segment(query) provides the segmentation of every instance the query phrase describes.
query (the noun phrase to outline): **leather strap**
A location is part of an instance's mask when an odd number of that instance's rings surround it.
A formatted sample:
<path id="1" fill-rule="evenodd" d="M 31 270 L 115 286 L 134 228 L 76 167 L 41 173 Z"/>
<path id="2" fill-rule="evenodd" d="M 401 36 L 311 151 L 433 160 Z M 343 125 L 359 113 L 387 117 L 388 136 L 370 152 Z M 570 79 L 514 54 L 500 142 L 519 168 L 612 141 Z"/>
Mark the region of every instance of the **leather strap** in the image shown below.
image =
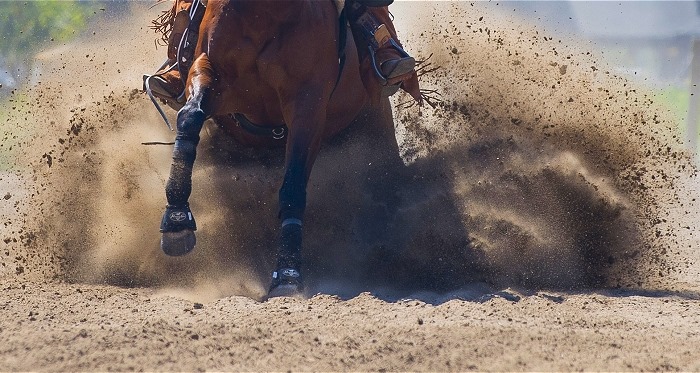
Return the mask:
<path id="1" fill-rule="evenodd" d="M 276 140 L 282 140 L 286 138 L 288 131 L 287 125 L 283 125 L 272 127 L 266 127 L 255 124 L 248 120 L 244 115 L 239 113 L 236 113 L 231 115 L 239 124 L 243 129 L 252 134 L 258 136 L 266 137 L 270 137 Z"/>

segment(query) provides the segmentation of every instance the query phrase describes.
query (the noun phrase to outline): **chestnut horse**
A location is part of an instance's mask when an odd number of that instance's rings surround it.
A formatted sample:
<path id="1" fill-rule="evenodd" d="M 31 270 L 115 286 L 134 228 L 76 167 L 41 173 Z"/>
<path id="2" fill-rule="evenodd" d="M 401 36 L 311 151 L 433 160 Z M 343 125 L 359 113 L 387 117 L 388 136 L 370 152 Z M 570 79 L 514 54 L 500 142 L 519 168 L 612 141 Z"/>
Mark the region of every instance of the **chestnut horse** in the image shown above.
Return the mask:
<path id="1" fill-rule="evenodd" d="M 361 67 L 352 33 L 346 32 L 344 68 L 339 62 L 339 48 L 342 44 L 338 12 L 332 0 L 251 0 L 209 0 L 200 26 L 194 59 L 187 75 L 184 106 L 177 113 L 177 132 L 170 175 L 166 187 L 167 205 L 161 228 L 161 247 L 168 255 L 182 255 L 194 249 L 196 225 L 188 203 L 192 188 L 192 170 L 201 129 L 205 120 L 211 118 L 242 145 L 257 147 L 286 146 L 284 178 L 279 193 L 279 213 L 281 228 L 277 267 L 272 276 L 270 296 L 299 294 L 303 288 L 300 272 L 303 222 L 307 183 L 322 142 L 344 130 L 365 106 L 373 102 L 360 77 Z M 387 147 L 398 150 L 392 122 L 376 124 L 380 133 L 387 134 Z"/>

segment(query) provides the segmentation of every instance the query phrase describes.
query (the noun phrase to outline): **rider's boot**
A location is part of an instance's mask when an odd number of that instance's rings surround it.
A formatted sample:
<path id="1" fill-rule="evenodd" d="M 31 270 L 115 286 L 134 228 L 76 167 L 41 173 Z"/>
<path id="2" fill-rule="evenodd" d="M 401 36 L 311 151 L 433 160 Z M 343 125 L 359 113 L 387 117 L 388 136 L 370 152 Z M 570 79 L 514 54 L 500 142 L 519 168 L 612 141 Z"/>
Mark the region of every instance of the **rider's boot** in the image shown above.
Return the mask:
<path id="1" fill-rule="evenodd" d="M 188 40 L 183 40 L 183 35 L 190 24 L 191 15 L 190 10 L 194 0 L 177 0 L 169 12 L 169 16 L 165 21 L 168 25 L 169 32 L 168 39 L 168 50 L 167 54 L 168 58 L 154 75 L 143 75 L 144 83 L 144 90 L 149 91 L 155 96 L 166 102 L 170 106 L 178 111 L 185 103 L 184 91 L 185 87 L 183 78 L 180 71 L 181 69 L 177 63 L 179 54 L 181 59 L 192 60 L 193 46 L 188 45 L 181 51 L 178 50 L 183 47 L 183 43 L 187 44 Z"/>
<path id="2" fill-rule="evenodd" d="M 392 95 L 400 88 L 404 89 L 420 103 L 421 99 L 417 76 L 415 69 L 416 61 L 403 48 L 398 38 L 387 6 L 366 6 L 358 1 L 353 1 L 348 4 L 348 17 L 354 37 L 358 44 L 358 51 L 360 56 L 363 79 L 370 93 L 376 92 L 377 82 L 380 90 L 379 97 L 386 97 Z M 366 84 L 372 81 L 376 84 Z"/>
<path id="3" fill-rule="evenodd" d="M 169 106 L 176 110 L 178 110 L 184 106 L 185 100 L 183 93 L 184 91 L 184 85 L 182 82 L 179 71 L 171 68 L 175 65 L 169 60 L 153 75 L 144 75 L 144 90 L 150 90 L 153 95 L 161 99 Z"/>

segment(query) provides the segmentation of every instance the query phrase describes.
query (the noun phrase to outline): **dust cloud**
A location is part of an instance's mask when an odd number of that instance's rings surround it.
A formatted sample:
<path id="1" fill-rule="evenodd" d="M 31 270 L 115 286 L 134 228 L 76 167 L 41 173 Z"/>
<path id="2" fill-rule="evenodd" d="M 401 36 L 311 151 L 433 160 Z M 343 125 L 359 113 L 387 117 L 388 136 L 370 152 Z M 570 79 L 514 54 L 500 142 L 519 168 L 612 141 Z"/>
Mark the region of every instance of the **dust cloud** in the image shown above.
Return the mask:
<path id="1" fill-rule="evenodd" d="M 380 119 L 371 115 L 359 119 L 356 129 L 323 148 L 310 180 L 305 230 L 305 262 L 309 291 L 351 295 L 367 290 L 404 296 L 421 292 L 448 293 L 485 283 L 489 286 L 568 290 L 613 287 L 695 290 L 690 277 L 697 272 L 697 253 L 693 257 L 696 172 L 665 112 L 655 106 L 650 92 L 610 73 L 591 50 L 488 11 L 493 4 L 423 2 L 393 5 L 400 34 L 413 54 L 440 68 L 422 78 L 422 85 L 441 94 L 434 108 L 401 107 L 393 109 L 403 163 L 381 155 L 385 144 L 362 134 L 363 123 Z M 182 258 L 170 258 L 160 252 L 158 227 L 165 203 L 164 188 L 170 164 L 171 146 L 142 146 L 147 141 L 171 141 L 174 136 L 159 120 L 149 100 L 139 91 L 141 74 L 155 69 L 166 51 L 152 47 L 155 36 L 146 27 L 159 10 L 135 4 L 135 13 L 125 21 L 105 18 L 79 41 L 44 52 L 30 89 L 15 92 L 3 130 L 3 148 L 17 166 L 2 175 L 5 251 L 2 255 L 1 277 L 158 287 L 165 293 L 209 299 L 236 294 L 259 298 L 265 293 L 277 241 L 277 193 L 283 172 L 281 151 L 250 152 L 220 138 L 215 123 L 206 124 L 195 167 L 191 205 L 199 224 L 197 250 Z M 395 105 L 408 98 L 395 97 Z"/>

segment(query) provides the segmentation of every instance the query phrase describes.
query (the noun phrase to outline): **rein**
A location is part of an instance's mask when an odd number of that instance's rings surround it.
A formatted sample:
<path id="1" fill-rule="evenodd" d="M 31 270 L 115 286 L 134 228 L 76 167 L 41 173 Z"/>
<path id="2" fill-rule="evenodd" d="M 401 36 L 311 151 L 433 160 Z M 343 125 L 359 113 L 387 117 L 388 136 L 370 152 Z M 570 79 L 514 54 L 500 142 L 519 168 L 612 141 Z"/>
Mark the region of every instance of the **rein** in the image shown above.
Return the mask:
<path id="1" fill-rule="evenodd" d="M 339 18 L 339 34 L 338 47 L 339 65 L 339 69 L 335 85 L 331 94 L 332 95 L 335 91 L 340 81 L 346 60 L 345 48 L 347 41 L 347 23 L 348 21 L 347 16 L 346 9 L 344 6 L 340 13 Z"/>
<path id="2" fill-rule="evenodd" d="M 202 0 L 195 0 L 190 8 L 189 15 L 190 21 L 187 28 L 184 30 L 183 35 L 179 43 L 177 51 L 177 63 L 178 69 L 183 86 L 186 87 L 187 78 L 189 73 L 189 70 L 193 62 L 194 55 L 194 51 L 191 53 L 187 53 L 187 56 L 182 57 L 182 51 L 191 48 L 195 48 L 197 41 L 200 25 L 205 11 L 198 12 L 200 4 L 206 9 L 206 5 L 202 4 Z M 185 89 L 178 98 L 178 102 L 185 95 Z"/>
<path id="3" fill-rule="evenodd" d="M 169 130 L 174 131 L 168 119 L 161 106 L 157 101 L 150 87 L 150 78 L 156 75 L 152 75 L 147 77 L 144 81 L 144 85 L 145 91 L 149 97 L 151 101 L 161 116 Z M 161 75 L 170 71 L 178 65 L 176 63 L 162 73 L 157 75 Z M 158 71 L 168 65 L 169 61 L 170 60 L 166 60 L 157 71 Z"/>

